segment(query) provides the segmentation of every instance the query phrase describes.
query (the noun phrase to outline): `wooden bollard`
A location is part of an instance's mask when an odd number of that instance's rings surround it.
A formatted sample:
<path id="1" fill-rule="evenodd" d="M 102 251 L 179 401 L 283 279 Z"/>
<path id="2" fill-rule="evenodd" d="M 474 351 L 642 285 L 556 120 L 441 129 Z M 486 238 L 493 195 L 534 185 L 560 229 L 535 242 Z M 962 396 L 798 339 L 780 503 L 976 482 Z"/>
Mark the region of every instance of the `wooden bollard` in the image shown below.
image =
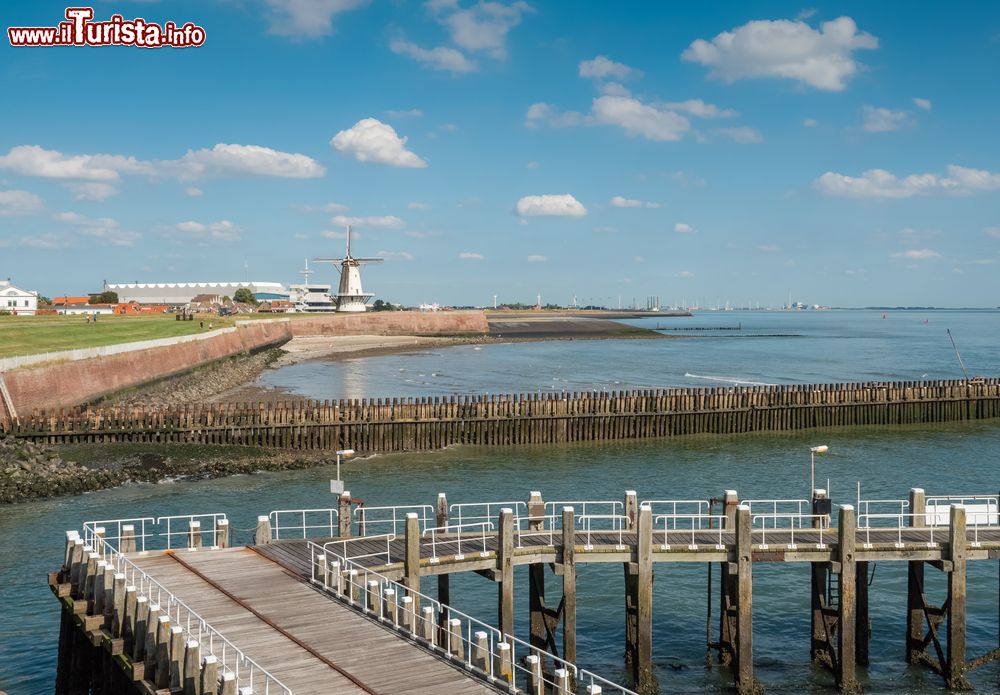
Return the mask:
<path id="1" fill-rule="evenodd" d="M 399 607 L 399 618 L 397 622 L 405 629 L 412 634 L 414 631 L 414 622 L 413 599 L 411 596 L 406 596 L 401 599 Z"/>
<path id="2" fill-rule="evenodd" d="M 65 531 L 66 540 L 65 545 L 63 567 L 64 571 L 69 571 L 71 567 L 73 550 L 75 546 L 75 542 L 79 539 L 79 532 L 72 530 Z"/>
<path id="3" fill-rule="evenodd" d="M 92 615 L 101 615 L 104 613 L 105 601 L 105 575 L 110 569 L 106 561 L 100 560 L 97 564 L 97 569 L 94 584 L 94 601 Z"/>
<path id="4" fill-rule="evenodd" d="M 258 516 L 254 539 L 255 545 L 265 545 L 272 542 L 272 529 L 269 517 L 267 516 Z"/>
<path id="5" fill-rule="evenodd" d="M 405 583 L 410 597 L 413 601 L 414 612 L 419 609 L 419 599 L 417 594 L 420 590 L 420 536 L 419 519 L 416 513 L 411 512 L 406 514 L 405 525 L 405 546 L 404 567 Z"/>
<path id="6" fill-rule="evenodd" d="M 383 612 L 383 617 L 388 618 L 395 626 L 398 622 L 398 614 L 395 601 L 396 591 L 390 587 L 385 587 L 382 592 Z"/>
<path id="7" fill-rule="evenodd" d="M 359 598 L 359 589 L 358 570 L 351 569 L 344 572 L 343 592 L 348 598 L 351 604 L 357 603 Z"/>
<path id="8" fill-rule="evenodd" d="M 587 686 L 585 691 L 586 695 L 602 695 L 603 692 L 602 687 L 596 684 L 591 684 Z"/>
<path id="9" fill-rule="evenodd" d="M 97 576 L 97 567 L 100 557 L 99 553 L 94 552 L 88 553 L 86 564 L 84 570 L 85 573 L 83 598 L 88 601 L 89 605 L 93 610 L 95 594 L 95 587 Z"/>
<path id="10" fill-rule="evenodd" d="M 525 657 L 525 666 L 528 672 L 528 677 L 527 692 L 533 695 L 544 695 L 544 680 L 542 674 L 542 665 L 541 660 L 537 654 L 530 654 Z"/>
<path id="11" fill-rule="evenodd" d="M 71 590 L 73 598 L 79 598 L 79 593 L 77 589 L 84 556 L 84 541 L 77 536 L 73 541 L 73 545 L 70 554 L 70 558 L 69 569 L 70 567 L 69 579 L 71 586 Z"/>
<path id="12" fill-rule="evenodd" d="M 478 668 L 484 672 L 488 672 L 489 666 L 489 657 L 488 634 L 484 631 L 475 631 L 473 643 L 470 649 L 471 662 L 474 668 Z"/>
<path id="13" fill-rule="evenodd" d="M 191 520 L 189 523 L 188 538 L 188 549 L 198 549 L 202 547 L 202 535 L 201 522 L 197 520 Z"/>
<path id="14" fill-rule="evenodd" d="M 94 547 L 95 551 L 102 555 L 105 553 L 106 540 L 106 528 L 102 526 L 94 528 L 94 537 L 91 545 Z"/>
<path id="15" fill-rule="evenodd" d="M 133 662 L 138 662 L 143 661 L 144 656 L 149 615 L 149 599 L 145 596 L 137 596 L 136 603 L 134 625 L 132 632 L 132 642 L 131 655 Z"/>
<path id="16" fill-rule="evenodd" d="M 237 695 L 236 682 L 235 674 L 231 672 L 225 672 L 220 680 L 219 695 Z"/>
<path id="17" fill-rule="evenodd" d="M 528 529 L 532 531 L 543 530 L 545 527 L 545 520 L 544 515 L 545 507 L 541 492 L 539 491 L 530 491 L 527 503 L 528 525 Z"/>
<path id="18" fill-rule="evenodd" d="M 230 544 L 230 525 L 228 519 L 219 519 L 216 523 L 214 545 L 217 548 L 228 548 Z"/>
<path id="19" fill-rule="evenodd" d="M 572 695 L 570 688 L 570 678 L 569 671 L 565 668 L 558 668 L 553 671 L 553 688 L 552 695 Z"/>
<path id="20" fill-rule="evenodd" d="M 169 684 L 171 688 L 179 688 L 183 687 L 183 677 L 185 642 L 183 628 L 177 624 L 170 627 L 169 642 Z"/>
<path id="21" fill-rule="evenodd" d="M 188 640 L 185 645 L 183 661 L 182 684 L 184 695 L 202 695 L 199 691 L 200 683 L 200 643 L 196 640 Z"/>
<path id="22" fill-rule="evenodd" d="M 464 645 L 462 631 L 462 625 L 460 619 L 453 618 L 448 621 L 449 649 L 451 654 L 460 660 L 464 660 Z"/>
<path id="23" fill-rule="evenodd" d="M 339 536 L 342 538 L 348 538 L 352 536 L 351 496 L 349 491 L 345 490 L 338 499 L 338 522 Z"/>
<path id="24" fill-rule="evenodd" d="M 79 553 L 74 552 L 73 593 L 74 597 L 80 599 L 85 598 L 86 566 L 90 555 L 93 551 L 92 547 L 88 545 L 82 545 Z"/>
<path id="25" fill-rule="evenodd" d="M 327 559 L 325 554 L 321 554 L 316 557 L 313 566 L 312 581 L 325 584 L 327 576 Z"/>
<path id="26" fill-rule="evenodd" d="M 171 632 L 170 619 L 168 615 L 160 615 L 158 618 L 155 654 L 156 658 L 155 675 L 155 684 L 158 689 L 170 687 L 170 654 Z"/>
<path id="27" fill-rule="evenodd" d="M 637 520 L 638 508 L 637 493 L 633 490 L 628 490 L 625 492 L 624 505 L 624 515 L 626 519 L 625 524 L 627 530 L 634 530 Z"/>
<path id="28" fill-rule="evenodd" d="M 496 651 L 494 658 L 494 665 L 493 674 L 494 678 L 504 680 L 509 684 L 513 684 L 514 680 L 514 675 L 510 644 L 506 642 L 499 642 L 495 645 Z"/>
<path id="29" fill-rule="evenodd" d="M 216 695 L 219 690 L 218 661 L 216 657 L 210 654 L 204 657 L 202 660 L 199 685 L 199 695 Z"/>
<path id="30" fill-rule="evenodd" d="M 435 643 L 435 619 L 433 607 L 426 606 L 421 609 L 421 615 L 418 633 L 420 637 L 432 645 Z"/>
<path id="31" fill-rule="evenodd" d="M 379 597 L 379 582 L 376 580 L 369 580 L 366 585 L 365 606 L 368 611 L 377 614 L 379 611 L 380 604 Z"/>
<path id="32" fill-rule="evenodd" d="M 328 574 L 326 582 L 326 588 L 333 591 L 338 594 L 341 594 L 342 578 L 342 574 L 340 570 L 340 564 L 339 560 L 332 560 L 328 566 Z"/>
<path id="33" fill-rule="evenodd" d="M 121 526 L 121 536 L 119 548 L 119 551 L 124 554 L 132 553 L 136 552 L 136 539 L 134 525 L 127 524 Z"/>
<path id="34" fill-rule="evenodd" d="M 837 656 L 835 667 L 835 677 L 839 690 L 844 693 L 857 693 L 862 691 L 856 677 L 855 643 L 856 635 L 856 601 L 857 573 L 855 552 L 856 548 L 856 517 L 853 505 L 844 504 L 840 506 L 838 522 L 838 559 L 841 568 L 840 573 L 837 628 L 836 632 Z"/>
<path id="35" fill-rule="evenodd" d="M 143 658 L 145 669 L 145 679 L 155 684 L 155 677 L 157 662 L 157 640 L 161 614 L 161 610 L 159 604 L 151 603 L 148 610 Z"/>
<path id="36" fill-rule="evenodd" d="M 113 616 L 113 596 L 115 571 L 112 565 L 106 563 L 101 583 L 102 609 L 101 613 L 106 617 L 105 625 L 110 629 Z"/>
<path id="37" fill-rule="evenodd" d="M 514 535 L 513 509 L 504 507 L 500 510 L 498 522 L 499 535 L 496 559 L 498 573 L 500 577 L 498 588 L 498 625 L 502 634 L 513 634 L 514 630 L 513 603 L 513 580 L 514 576 L 513 565 Z"/>
<path id="38" fill-rule="evenodd" d="M 123 573 L 116 573 L 114 576 L 113 593 L 111 606 L 112 610 L 111 633 L 113 637 L 121 639 L 124 621 L 126 578 Z"/>
<path id="39" fill-rule="evenodd" d="M 130 654 L 134 645 L 135 637 L 135 621 L 137 605 L 137 590 L 135 586 L 131 585 L 126 585 L 124 591 L 124 595 L 122 617 L 120 629 L 120 635 L 124 641 L 124 653 Z"/>

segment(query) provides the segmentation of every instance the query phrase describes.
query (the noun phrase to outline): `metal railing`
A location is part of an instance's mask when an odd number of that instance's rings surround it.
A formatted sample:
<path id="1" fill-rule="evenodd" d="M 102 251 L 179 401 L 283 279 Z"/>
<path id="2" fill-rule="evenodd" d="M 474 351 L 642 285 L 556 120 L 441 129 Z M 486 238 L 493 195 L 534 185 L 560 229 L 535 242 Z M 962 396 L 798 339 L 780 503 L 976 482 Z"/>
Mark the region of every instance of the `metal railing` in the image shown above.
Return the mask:
<path id="1" fill-rule="evenodd" d="M 396 538 L 395 534 L 392 533 L 375 536 L 369 536 L 358 538 L 347 538 L 329 541 L 323 545 L 325 551 L 328 547 L 332 553 L 338 546 L 340 549 L 339 556 L 354 560 L 358 560 L 376 557 L 385 557 L 385 564 L 389 564 L 392 562 L 391 551 L 391 544 Z M 355 555 L 349 555 L 349 547 L 380 540 L 378 539 L 385 539 L 385 551 L 380 550 L 375 552 L 368 552 Z"/>
<path id="2" fill-rule="evenodd" d="M 909 506 L 909 501 L 905 499 L 879 499 L 863 500 L 858 498 L 856 504 L 857 512 L 859 516 L 867 516 L 872 514 L 889 513 L 895 513 L 900 514 L 905 513 Z"/>
<path id="3" fill-rule="evenodd" d="M 624 695 L 636 695 L 633 691 L 607 680 L 513 636 L 435 599 L 396 582 L 347 558 L 330 553 L 323 547 L 309 541 L 312 583 L 334 597 L 495 687 L 513 693 L 522 692 L 563 694 L 571 695 L 575 686 L 580 693 L 593 692 L 588 686 L 599 685 L 604 692 Z"/>
<path id="4" fill-rule="evenodd" d="M 826 536 L 831 533 L 829 525 L 829 517 L 825 515 L 801 514 L 791 513 L 785 514 L 778 513 L 753 516 L 751 523 L 752 528 L 760 528 L 762 533 L 761 538 L 761 548 L 768 549 L 767 536 L 769 521 L 772 534 L 776 532 L 788 532 L 789 540 L 785 546 L 789 549 L 796 549 L 795 533 L 804 531 L 819 532 L 819 542 L 814 545 L 818 549 L 828 548 Z M 819 524 L 814 526 L 815 521 Z"/>
<path id="5" fill-rule="evenodd" d="M 216 656 L 223 675 L 229 673 L 234 675 L 238 692 L 246 690 L 257 695 L 292 695 L 292 690 L 240 649 L 184 602 L 134 563 L 97 533 L 98 523 L 112 524 L 120 520 L 101 522 L 88 522 L 84 527 L 84 538 L 89 537 L 96 545 L 89 546 L 102 556 L 115 573 L 124 575 L 125 587 L 135 587 L 137 597 L 146 597 L 151 607 L 156 606 L 170 618 L 171 625 L 181 627 L 187 639 L 197 641 L 203 654 Z M 225 518 L 222 514 L 201 516 Z M 122 524 L 126 521 L 132 522 L 137 520 L 121 520 Z"/>
<path id="6" fill-rule="evenodd" d="M 618 537 L 617 550 L 622 550 L 626 548 L 624 541 L 624 535 L 629 529 L 629 518 L 621 514 L 592 514 L 576 516 L 577 522 L 586 534 L 585 550 L 593 550 L 592 532 L 616 532 Z M 593 529 L 595 521 L 599 528 Z M 609 528 L 600 528 L 604 526 Z"/>
<path id="7" fill-rule="evenodd" d="M 545 516 L 549 517 L 558 515 L 564 507 L 573 507 L 576 512 L 583 515 L 601 513 L 620 514 L 624 512 L 624 502 L 615 500 L 579 500 L 575 501 L 561 501 L 547 502 L 544 504 Z"/>
<path id="8" fill-rule="evenodd" d="M 335 508 L 321 509 L 277 510 L 271 512 L 268 516 L 271 525 L 272 535 L 275 540 L 282 540 L 282 532 L 285 532 L 285 539 L 292 537 L 305 539 L 310 537 L 310 531 L 320 529 L 326 532 L 312 537 L 331 537 L 339 535 L 339 510 Z M 282 524 L 282 520 L 289 517 L 293 518 L 298 517 L 299 523 L 295 524 L 291 523 Z"/>
<path id="9" fill-rule="evenodd" d="M 354 515 L 358 521 L 359 535 L 365 535 L 373 526 L 380 534 L 393 533 L 402 535 L 405 531 L 406 514 L 411 513 L 417 513 L 421 530 L 431 527 L 436 521 L 436 509 L 430 505 L 398 505 L 396 506 L 376 506 L 372 507 L 360 506 L 354 510 Z"/>
<path id="10" fill-rule="evenodd" d="M 705 514 L 660 514 L 653 517 L 655 537 L 656 526 L 663 523 L 663 542 L 661 546 L 661 550 L 668 550 L 672 548 L 670 541 L 670 533 L 674 534 L 675 538 L 682 535 L 688 541 L 687 548 L 695 551 L 699 547 L 696 534 L 708 530 L 716 531 L 718 535 L 712 534 L 716 549 L 724 549 L 723 534 L 727 520 L 726 516 L 713 516 Z"/>
<path id="11" fill-rule="evenodd" d="M 527 504 L 523 501 L 511 501 L 507 502 L 491 502 L 457 503 L 449 506 L 449 520 L 461 525 L 468 522 L 496 521 L 502 508 L 510 508 L 513 512 L 515 523 L 519 518 L 527 515 Z"/>
<path id="12" fill-rule="evenodd" d="M 438 554 L 438 545 L 455 545 L 456 551 L 453 555 L 455 560 L 463 560 L 471 542 L 474 547 L 473 551 L 478 553 L 480 557 L 489 556 L 487 531 L 493 532 L 494 522 L 485 521 L 448 525 L 428 528 L 423 531 L 421 536 L 430 538 L 431 555 L 429 560 L 432 564 L 439 562 L 441 558 Z M 440 539 L 438 535 L 444 535 L 445 539 Z M 465 550 L 463 550 L 463 536 L 465 544 Z M 478 533 L 473 531 L 478 528 Z M 470 534 L 469 530 L 473 530 Z"/>
<path id="13" fill-rule="evenodd" d="M 135 551 L 140 552 L 190 546 L 194 533 L 202 542 L 207 535 L 210 540 L 205 546 L 212 547 L 216 545 L 221 521 L 229 521 L 224 513 L 207 513 L 201 514 L 166 516 L 156 518 L 150 517 L 90 521 L 84 522 L 82 538 L 87 545 L 98 547 L 95 538 L 102 538 L 101 547 L 108 551 L 120 552 L 123 539 L 135 542 Z M 133 532 L 126 535 L 123 529 L 127 526 L 133 526 Z M 175 540 L 178 536 L 183 537 L 187 542 L 179 545 Z M 192 526 L 192 522 L 198 522 L 198 526 Z M 157 538 L 163 542 L 156 542 Z"/>
<path id="14" fill-rule="evenodd" d="M 909 512 L 864 514 L 857 516 L 857 535 L 864 535 L 863 547 L 872 548 L 871 535 L 872 531 L 881 532 L 896 532 L 895 548 L 901 548 L 905 546 L 903 535 L 927 535 L 926 545 L 931 548 L 939 544 L 935 540 L 935 530 L 950 525 L 950 520 L 946 517 L 945 524 L 940 524 L 925 514 Z M 937 531 L 940 540 L 941 531 Z"/>
<path id="15" fill-rule="evenodd" d="M 200 530 L 195 532 L 203 534 L 209 533 L 212 540 L 209 546 L 214 546 L 215 542 L 219 521 L 228 519 L 224 513 L 210 513 L 206 514 L 180 515 L 158 517 L 155 522 L 160 527 L 166 521 L 166 529 L 157 535 L 166 539 L 166 548 L 170 550 L 173 546 L 173 540 L 175 536 L 182 536 L 190 540 L 192 531 L 192 522 L 199 522 Z M 208 520 L 212 523 L 210 527 L 201 526 L 203 520 Z M 186 522 L 182 530 L 177 530 L 178 522 Z"/>
<path id="16" fill-rule="evenodd" d="M 966 509 L 966 522 L 968 526 L 995 526 L 1000 525 L 1000 498 L 996 495 L 974 495 L 960 496 L 951 495 L 947 496 L 927 496 L 925 509 L 927 521 L 942 524 L 949 523 L 950 505 L 963 505 Z"/>
<path id="17" fill-rule="evenodd" d="M 131 525 L 134 530 L 134 535 L 129 537 L 135 539 L 137 551 L 146 552 L 146 539 L 157 536 L 148 530 L 157 524 L 154 517 L 140 517 L 138 518 L 88 521 L 83 523 L 83 542 L 93 548 L 97 547 L 95 539 L 99 536 L 103 538 L 102 547 L 118 550 L 123 535 L 122 527 Z"/>
<path id="18" fill-rule="evenodd" d="M 809 515 L 812 511 L 812 501 L 804 499 L 760 499 L 752 500 L 740 501 L 740 504 L 750 507 L 751 516 L 777 515 L 782 514 Z"/>
<path id="19" fill-rule="evenodd" d="M 709 514 L 710 508 L 709 502 L 705 500 L 643 500 L 638 507 L 649 506 L 654 515 L 692 515 L 705 515 Z"/>

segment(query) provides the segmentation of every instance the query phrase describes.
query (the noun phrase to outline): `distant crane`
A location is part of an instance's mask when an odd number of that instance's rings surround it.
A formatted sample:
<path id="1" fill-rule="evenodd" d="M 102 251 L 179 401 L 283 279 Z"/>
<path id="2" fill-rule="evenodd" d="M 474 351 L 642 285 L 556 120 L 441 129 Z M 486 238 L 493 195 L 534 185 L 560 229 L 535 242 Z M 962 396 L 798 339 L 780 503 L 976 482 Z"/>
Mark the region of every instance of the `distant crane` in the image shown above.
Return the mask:
<path id="1" fill-rule="evenodd" d="M 351 255 L 351 243 L 352 229 L 348 225 L 347 232 L 346 253 L 344 257 L 338 258 L 315 258 L 314 262 L 329 263 L 333 264 L 335 268 L 339 265 L 340 281 L 336 297 L 337 305 L 337 312 L 365 312 L 367 302 L 375 295 L 371 293 L 365 293 L 362 289 L 360 273 L 360 267 L 365 264 L 374 263 L 382 263 L 385 258 L 356 258 Z"/>

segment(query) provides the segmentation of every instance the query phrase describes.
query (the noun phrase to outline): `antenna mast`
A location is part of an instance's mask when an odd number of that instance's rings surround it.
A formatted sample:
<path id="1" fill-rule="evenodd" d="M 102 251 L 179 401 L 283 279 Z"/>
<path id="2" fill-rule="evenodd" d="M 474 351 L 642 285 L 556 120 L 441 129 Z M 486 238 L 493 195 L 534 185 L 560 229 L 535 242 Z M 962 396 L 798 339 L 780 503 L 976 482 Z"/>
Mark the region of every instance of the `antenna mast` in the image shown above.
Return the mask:
<path id="1" fill-rule="evenodd" d="M 957 346 L 951 333 L 949 328 L 946 331 L 950 339 L 963 372 L 963 373 L 967 382 L 969 378 L 967 371 L 963 361 L 958 350 Z"/>

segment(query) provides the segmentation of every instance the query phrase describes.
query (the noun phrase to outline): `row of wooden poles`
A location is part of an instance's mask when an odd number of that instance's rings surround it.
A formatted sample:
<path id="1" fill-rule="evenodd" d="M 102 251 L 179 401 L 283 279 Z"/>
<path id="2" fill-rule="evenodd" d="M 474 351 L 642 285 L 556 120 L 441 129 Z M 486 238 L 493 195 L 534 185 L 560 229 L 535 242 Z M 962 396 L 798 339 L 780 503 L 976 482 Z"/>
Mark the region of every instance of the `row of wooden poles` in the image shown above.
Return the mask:
<path id="1" fill-rule="evenodd" d="M 783 431 L 817 427 L 912 424 L 1000 418 L 1000 378 L 973 382 L 955 381 L 793 385 L 772 387 L 656 389 L 586 393 L 568 392 L 533 394 L 281 402 L 198 404 L 173 407 L 87 407 L 38 411 L 25 414 L 2 427 L 12 436 L 53 444 L 100 443 L 183 443 L 256 446 L 304 450 L 352 449 L 371 453 L 437 449 L 456 444 L 495 445 L 553 443 L 672 436 L 703 433 L 731 434 L 754 431 Z"/>
<path id="2" fill-rule="evenodd" d="M 128 582 L 126 577 L 94 547 L 84 545 L 82 538 L 68 532 L 63 567 L 49 575 L 49 585 L 62 604 L 55 694 L 60 695 L 114 695 L 123 693 L 166 692 L 188 695 L 238 695 L 236 674 L 222 667 L 214 654 L 202 655 L 200 642 L 188 635 L 180 624 L 176 624 L 168 605 L 158 605 Z M 135 528 L 124 524 L 119 542 L 121 553 L 135 552 L 136 548 Z M 221 519 L 214 530 L 213 543 L 219 547 L 229 547 L 229 523 Z M 199 522 L 192 521 L 187 540 L 188 547 L 197 548 L 202 546 L 202 532 Z"/>
<path id="3" fill-rule="evenodd" d="M 949 690 L 970 689 L 966 672 L 1000 657 L 1000 648 L 969 662 L 966 658 L 966 565 L 968 554 L 965 508 L 956 504 L 950 508 L 950 524 L 940 560 L 912 560 L 913 553 L 902 548 L 884 558 L 908 563 L 906 662 L 926 666 L 942 676 Z M 860 692 L 856 667 L 868 665 L 871 630 L 869 614 L 869 561 L 857 560 L 857 513 L 852 505 L 840 505 L 830 561 L 811 563 L 811 659 L 830 671 L 840 692 Z M 750 507 L 740 505 L 736 492 L 727 491 L 720 501 L 726 529 L 735 529 L 733 545 L 726 549 L 732 559 L 720 564 L 718 641 L 709 644 L 717 653 L 719 663 L 732 669 L 737 692 L 742 695 L 762 692 L 753 667 L 753 564 L 764 559 L 752 547 Z M 635 534 L 636 545 L 629 549 L 633 560 L 624 563 L 626 622 L 625 661 L 639 693 L 659 692 L 653 665 L 653 522 L 650 506 L 639 507 L 635 492 L 627 492 L 623 503 L 628 532 Z M 545 564 L 538 562 L 529 563 L 530 645 L 575 664 L 577 653 L 576 534 L 572 507 L 563 511 L 554 572 L 562 579 L 562 598 L 558 611 L 545 607 Z M 496 567 L 487 573 L 498 584 L 497 627 L 505 634 L 514 634 L 514 574 L 515 522 L 512 510 L 502 509 L 497 519 Z M 420 557 L 420 525 L 416 514 L 407 516 L 402 580 L 405 586 L 419 593 L 422 573 Z M 939 606 L 930 604 L 924 585 L 924 571 L 927 564 L 947 575 L 947 599 Z M 540 530 L 547 519 L 541 494 L 532 492 L 526 504 L 530 530 Z M 925 492 L 916 488 L 910 491 L 911 525 L 922 528 L 926 521 Z M 351 496 L 347 493 L 339 499 L 339 535 L 351 538 Z M 825 524 L 818 517 L 830 512 L 825 491 L 816 490 L 813 499 L 813 524 Z M 444 604 L 450 603 L 449 574 L 437 574 L 437 599 Z M 269 517 L 259 517 L 255 541 L 262 544 L 272 542 Z M 436 509 L 438 527 L 448 526 L 447 498 L 439 493 Z M 346 566 L 343 576 L 329 582 L 352 587 Z M 553 637 L 562 623 L 562 653 Z M 408 604 L 418 622 L 420 605 Z M 831 591 L 831 578 L 837 579 L 838 592 Z M 944 623 L 943 636 L 937 629 Z"/>

